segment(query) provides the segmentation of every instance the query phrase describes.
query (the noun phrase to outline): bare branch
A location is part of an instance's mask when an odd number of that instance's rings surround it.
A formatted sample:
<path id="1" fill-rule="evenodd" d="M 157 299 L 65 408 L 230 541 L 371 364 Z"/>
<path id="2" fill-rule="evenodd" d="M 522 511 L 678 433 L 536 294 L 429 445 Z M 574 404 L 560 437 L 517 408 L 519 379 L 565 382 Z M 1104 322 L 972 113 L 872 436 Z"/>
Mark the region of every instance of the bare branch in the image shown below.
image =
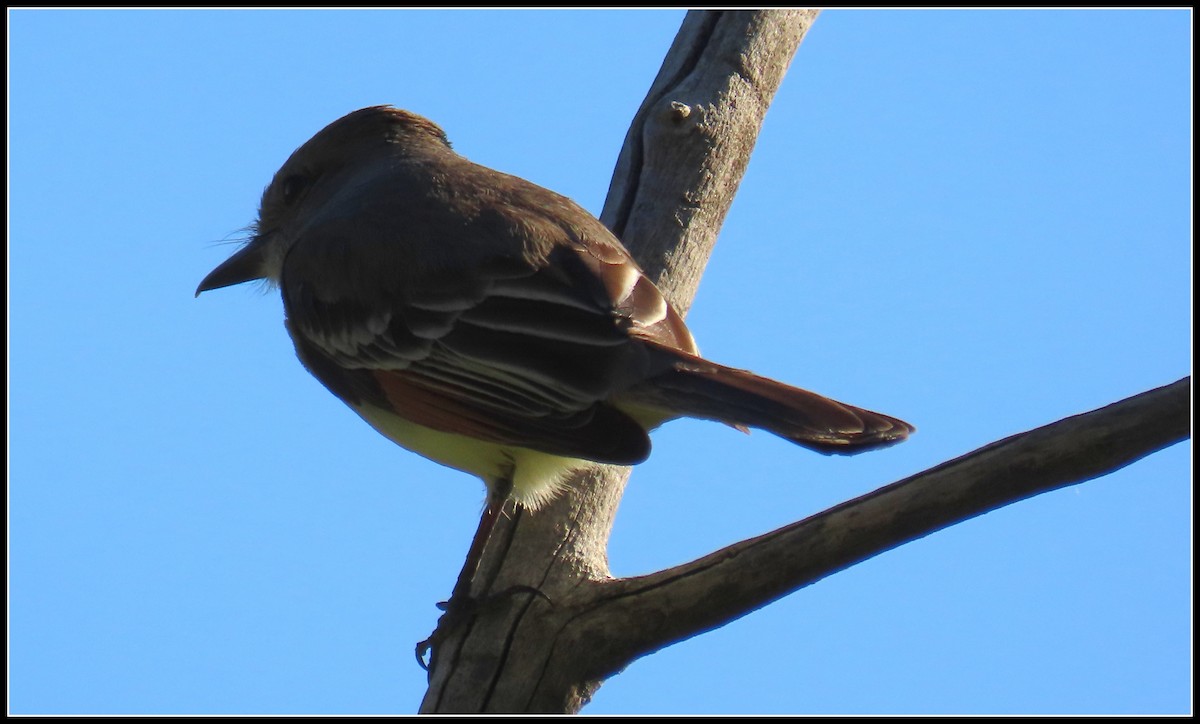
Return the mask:
<path id="1" fill-rule="evenodd" d="M 602 220 L 612 228 L 680 311 L 687 309 L 746 166 L 767 109 L 800 42 L 817 14 L 816 10 L 786 11 L 690 11 L 625 141 Z M 525 614 L 536 604 L 533 596 L 497 616 L 481 615 L 465 626 L 440 625 L 422 712 L 505 711 L 576 711 L 599 683 L 576 675 L 581 669 L 554 672 L 566 682 L 557 688 L 540 687 L 538 679 L 555 642 L 547 619 Z M 534 516 L 518 509 L 496 525 L 476 577 L 473 591 L 503 591 L 514 586 L 534 586 L 555 602 L 570 599 L 572 592 L 608 576 L 606 544 L 629 470 L 598 466 L 581 472 L 571 482 L 569 491 Z"/>
<path id="2" fill-rule="evenodd" d="M 651 575 L 602 583 L 591 608 L 579 605 L 579 615 L 562 634 L 575 650 L 591 650 L 599 639 L 613 659 L 599 677 L 622 669 L 639 656 L 724 624 L 836 572 L 902 544 L 1011 503 L 1110 473 L 1190 436 L 1191 377 L 1107 406 L 1005 439 L 771 533 L 730 546 L 695 561 Z"/>
<path id="3" fill-rule="evenodd" d="M 607 540 L 629 470 L 599 466 L 580 472 L 568 492 L 536 515 L 515 509 L 496 525 L 472 589 L 485 600 L 470 621 L 442 622 L 422 712 L 577 712 L 603 680 L 640 656 L 728 622 L 817 580 L 903 543 L 1012 502 L 1111 472 L 1190 435 L 1190 377 L 1171 385 L 1001 441 L 777 531 L 729 547 L 688 564 L 640 578 L 611 580 L 606 557 Z M 688 306 L 749 157 L 766 109 L 816 11 L 690 12 L 626 138 L 602 220 L 617 233 L 680 310 Z"/>
<path id="4" fill-rule="evenodd" d="M 635 115 L 618 160 L 601 219 L 619 237 L 681 313 L 688 308 L 747 165 L 768 107 L 798 46 L 818 14 L 818 10 L 781 10 L 689 13 L 641 107 Z"/>

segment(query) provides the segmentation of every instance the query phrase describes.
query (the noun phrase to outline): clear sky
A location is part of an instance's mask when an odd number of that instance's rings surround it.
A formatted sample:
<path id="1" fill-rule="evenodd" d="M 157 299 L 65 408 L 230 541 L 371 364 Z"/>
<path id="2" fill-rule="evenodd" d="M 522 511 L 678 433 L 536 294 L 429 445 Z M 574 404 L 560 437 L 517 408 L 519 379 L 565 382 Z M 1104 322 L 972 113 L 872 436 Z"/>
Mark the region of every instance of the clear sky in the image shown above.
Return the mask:
<path id="1" fill-rule="evenodd" d="M 462 562 L 483 498 L 481 483 L 400 450 L 372 431 L 302 369 L 285 334 L 279 297 L 248 285 L 192 298 L 197 282 L 243 240 L 263 188 L 291 151 L 332 120 L 362 106 L 391 103 L 437 120 L 464 156 L 558 190 L 598 214 L 623 137 L 683 17 L 683 11 L 9 11 L 9 707 L 13 713 L 414 713 L 426 685 L 411 649 L 430 632 Z M 1177 380 L 1191 372 L 1191 12 L 1179 11 L 825 11 L 800 48 L 769 115 L 688 321 L 707 356 L 912 421 L 920 432 L 903 446 L 853 458 L 823 458 L 761 433 L 747 437 L 719 425 L 680 421 L 657 432 L 653 458 L 635 471 L 617 520 L 609 555 L 619 576 L 655 571 L 778 527 L 1001 438 Z M 1012 505 L 874 558 L 726 626 L 640 660 L 601 687 L 586 713 L 1189 713 L 1192 700 L 1192 493 L 1190 441 L 1101 479 Z"/>

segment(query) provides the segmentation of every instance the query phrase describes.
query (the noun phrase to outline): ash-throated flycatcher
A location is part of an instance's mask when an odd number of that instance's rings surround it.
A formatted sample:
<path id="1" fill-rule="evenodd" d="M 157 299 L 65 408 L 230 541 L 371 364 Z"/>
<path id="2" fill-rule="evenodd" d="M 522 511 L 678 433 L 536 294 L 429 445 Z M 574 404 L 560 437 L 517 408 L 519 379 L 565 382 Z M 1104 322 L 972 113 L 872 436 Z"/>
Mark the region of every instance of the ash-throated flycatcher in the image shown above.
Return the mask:
<path id="1" fill-rule="evenodd" d="M 335 121 L 294 152 L 266 188 L 251 241 L 204 278 L 196 293 L 264 278 L 281 289 L 290 334 L 300 360 L 315 377 L 381 433 L 407 449 L 484 479 L 494 504 L 510 497 L 532 510 L 552 497 L 572 469 L 594 462 L 633 465 L 646 459 L 651 449 L 647 431 L 668 420 L 686 416 L 763 429 L 822 453 L 853 453 L 897 442 L 914 431 L 908 423 L 701 358 L 685 323 L 606 226 L 569 199 L 521 179 L 474 164 L 453 151 L 443 131 L 427 119 L 387 106 L 364 108 Z"/>

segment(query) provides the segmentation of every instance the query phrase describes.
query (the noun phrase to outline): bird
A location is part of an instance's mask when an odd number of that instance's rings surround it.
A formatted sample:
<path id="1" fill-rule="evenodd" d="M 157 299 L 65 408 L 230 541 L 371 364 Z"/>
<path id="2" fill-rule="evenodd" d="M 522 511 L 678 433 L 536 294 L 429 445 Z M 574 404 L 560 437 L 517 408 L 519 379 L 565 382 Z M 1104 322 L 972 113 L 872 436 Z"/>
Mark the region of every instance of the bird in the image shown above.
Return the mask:
<path id="1" fill-rule="evenodd" d="M 895 444 L 916 429 L 903 421 L 703 358 L 684 320 L 616 237 L 600 221 L 570 199 L 521 178 L 479 165 L 456 153 L 440 126 L 417 114 L 387 105 L 357 109 L 325 127 L 291 154 L 264 191 L 248 242 L 203 278 L 195 294 L 262 279 L 281 291 L 287 329 L 303 367 L 370 425 L 403 448 L 483 479 L 489 499 L 475 542 L 480 544 L 506 499 L 534 511 L 561 493 L 572 471 L 592 463 L 637 465 L 651 454 L 650 431 L 671 419 L 691 417 L 762 430 L 823 454 L 849 454 Z"/>

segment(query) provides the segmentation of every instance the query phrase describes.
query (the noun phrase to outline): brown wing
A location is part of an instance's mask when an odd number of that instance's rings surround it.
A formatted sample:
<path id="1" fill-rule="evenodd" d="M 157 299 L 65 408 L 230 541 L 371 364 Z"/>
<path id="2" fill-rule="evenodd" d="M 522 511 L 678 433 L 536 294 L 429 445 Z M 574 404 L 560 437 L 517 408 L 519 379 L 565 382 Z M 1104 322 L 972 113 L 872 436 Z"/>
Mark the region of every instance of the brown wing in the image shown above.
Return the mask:
<path id="1" fill-rule="evenodd" d="M 473 166 L 490 191 L 464 190 L 451 194 L 395 193 L 362 203 L 363 208 L 391 210 L 356 226 L 354 237 L 347 237 L 345 223 L 310 223 L 284 264 L 281 285 L 291 333 L 303 362 L 325 385 L 345 400 L 387 406 L 412 421 L 439 430 L 574 457 L 624 464 L 640 463 L 650 452 L 644 427 L 608 403 L 614 393 L 666 369 L 667 362 L 648 352 L 644 338 L 690 351 L 696 349 L 685 326 L 621 246 L 600 223 L 567 199 L 515 178 Z"/>

